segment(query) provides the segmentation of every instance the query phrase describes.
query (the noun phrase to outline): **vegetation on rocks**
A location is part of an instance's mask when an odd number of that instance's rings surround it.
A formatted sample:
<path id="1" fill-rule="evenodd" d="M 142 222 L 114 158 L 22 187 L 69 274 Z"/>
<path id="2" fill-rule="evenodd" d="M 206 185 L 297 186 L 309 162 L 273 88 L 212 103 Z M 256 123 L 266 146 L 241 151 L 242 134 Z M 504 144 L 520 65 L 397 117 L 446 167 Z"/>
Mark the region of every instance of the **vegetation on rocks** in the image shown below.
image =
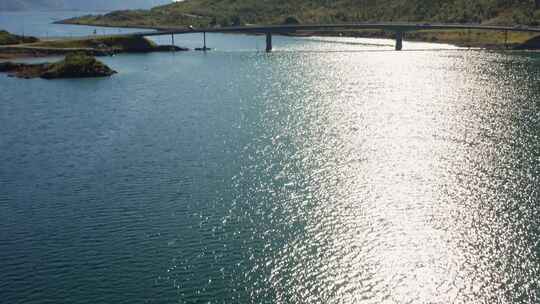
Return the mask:
<path id="1" fill-rule="evenodd" d="M 153 42 L 143 37 L 133 36 L 108 36 L 104 37 L 71 39 L 44 41 L 31 45 L 34 47 L 71 49 L 76 48 L 82 49 L 82 48 L 102 50 L 107 50 L 117 52 L 147 52 L 155 50 L 158 46 Z"/>
<path id="2" fill-rule="evenodd" d="M 93 57 L 78 53 L 76 53 L 67 55 L 65 59 L 59 62 L 54 63 L 32 64 L 16 63 L 8 62 L 0 63 L 0 72 L 4 72 L 11 76 L 22 78 L 36 78 L 38 77 L 46 79 L 69 78 L 103 77 L 111 76 L 117 72 L 115 71 Z"/>
<path id="3" fill-rule="evenodd" d="M 64 60 L 56 63 L 50 64 L 40 77 L 48 79 L 63 78 L 73 78 L 96 77 L 101 77 L 110 76 L 116 73 L 115 71 L 93 57 L 82 54 L 75 53 L 75 54 L 68 54 Z"/>
<path id="4" fill-rule="evenodd" d="M 20 45 L 0 47 L 0 58 L 9 59 L 21 57 L 42 57 L 54 55 L 64 55 L 75 52 L 83 53 L 92 56 L 103 56 L 121 53 L 136 53 L 184 51 L 189 49 L 175 46 L 163 45 L 158 45 L 151 41 L 143 37 L 135 36 L 103 36 L 99 37 L 90 37 L 70 39 L 46 40 L 33 43 L 28 43 Z"/>
<path id="5" fill-rule="evenodd" d="M 34 37 L 24 36 L 15 35 L 3 30 L 0 30 L 0 45 L 13 45 L 25 43 L 33 43 L 38 41 L 38 39 Z"/>

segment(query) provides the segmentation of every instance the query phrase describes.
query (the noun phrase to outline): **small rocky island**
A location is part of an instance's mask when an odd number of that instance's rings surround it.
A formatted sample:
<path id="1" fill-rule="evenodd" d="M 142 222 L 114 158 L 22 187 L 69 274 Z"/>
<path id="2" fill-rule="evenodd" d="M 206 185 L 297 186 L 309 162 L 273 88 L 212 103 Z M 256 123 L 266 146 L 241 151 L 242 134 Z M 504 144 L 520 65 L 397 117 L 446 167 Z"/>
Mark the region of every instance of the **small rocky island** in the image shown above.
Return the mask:
<path id="1" fill-rule="evenodd" d="M 0 72 L 8 73 L 9 76 L 28 79 L 33 78 L 55 79 L 64 78 L 76 78 L 99 77 L 108 77 L 118 72 L 113 70 L 95 58 L 84 54 L 85 53 L 74 53 L 66 55 L 65 59 L 59 62 L 51 63 L 30 64 L 7 62 L 0 63 Z"/>

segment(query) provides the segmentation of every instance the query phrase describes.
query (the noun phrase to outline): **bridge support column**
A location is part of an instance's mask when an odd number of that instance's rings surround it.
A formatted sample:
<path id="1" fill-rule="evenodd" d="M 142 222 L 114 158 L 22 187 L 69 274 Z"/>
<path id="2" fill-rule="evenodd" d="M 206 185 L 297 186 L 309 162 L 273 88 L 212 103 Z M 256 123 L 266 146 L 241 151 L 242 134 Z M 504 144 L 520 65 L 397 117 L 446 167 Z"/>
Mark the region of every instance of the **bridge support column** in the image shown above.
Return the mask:
<path id="1" fill-rule="evenodd" d="M 206 32 L 203 32 L 203 51 L 206 51 L 207 50 L 206 39 Z"/>
<path id="2" fill-rule="evenodd" d="M 272 37 L 271 33 L 266 33 L 266 52 L 271 52 L 273 47 L 272 46 Z"/>
<path id="3" fill-rule="evenodd" d="M 397 31 L 396 34 L 396 43 L 395 50 L 397 51 L 401 51 L 403 47 L 403 32 L 399 31 Z"/>

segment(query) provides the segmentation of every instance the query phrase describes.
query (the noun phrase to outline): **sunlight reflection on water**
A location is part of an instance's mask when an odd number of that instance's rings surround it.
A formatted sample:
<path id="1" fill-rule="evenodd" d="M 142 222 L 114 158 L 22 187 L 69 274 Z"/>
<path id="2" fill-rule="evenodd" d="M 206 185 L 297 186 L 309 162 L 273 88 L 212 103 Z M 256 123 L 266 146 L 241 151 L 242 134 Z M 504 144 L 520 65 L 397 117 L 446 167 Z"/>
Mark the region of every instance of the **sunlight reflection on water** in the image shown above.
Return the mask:
<path id="1" fill-rule="evenodd" d="M 515 142 L 515 132 L 532 127 L 512 120 L 522 105 L 510 101 L 517 95 L 510 68 L 503 65 L 493 67 L 493 60 L 513 60 L 503 54 L 485 58 L 473 52 L 440 54 L 426 52 L 410 55 L 398 54 L 341 54 L 309 56 L 291 55 L 277 59 L 295 73 L 285 74 L 275 71 L 265 92 L 269 101 L 263 123 L 271 149 L 253 148 L 249 157 L 256 159 L 248 174 L 268 174 L 266 183 L 238 183 L 236 187 L 243 200 L 255 200 L 252 212 L 257 213 L 266 203 L 273 202 L 271 220 L 278 213 L 286 231 L 260 231 L 277 239 L 288 238 L 283 247 L 273 247 L 263 254 L 248 277 L 255 285 L 263 267 L 271 284 L 253 298 L 254 303 L 273 293 L 278 303 L 470 303 L 514 303 L 518 301 L 531 304 L 538 300 L 538 273 L 537 252 L 525 233 L 536 227 L 538 189 L 529 187 L 538 181 L 538 160 L 531 156 L 529 141 Z M 519 170 L 514 167 L 521 163 L 527 164 Z"/>
<path id="2" fill-rule="evenodd" d="M 0 76 L 1 93 L 0 164 L 0 289 L 7 303 L 57 303 L 69 298 L 78 303 L 173 303 L 539 303 L 539 270 L 540 98 L 540 63 L 536 54 L 443 50 L 447 46 L 411 43 L 404 46 L 412 52 L 390 52 L 393 41 L 376 41 L 387 46 L 373 46 L 371 39 L 275 37 L 276 53 L 255 52 L 262 37 L 227 35 L 207 35 L 214 52 L 135 54 L 101 58 L 120 73 L 109 79 L 41 80 L 24 81 Z M 200 35 L 189 35 L 176 41 L 189 46 L 200 46 Z"/>

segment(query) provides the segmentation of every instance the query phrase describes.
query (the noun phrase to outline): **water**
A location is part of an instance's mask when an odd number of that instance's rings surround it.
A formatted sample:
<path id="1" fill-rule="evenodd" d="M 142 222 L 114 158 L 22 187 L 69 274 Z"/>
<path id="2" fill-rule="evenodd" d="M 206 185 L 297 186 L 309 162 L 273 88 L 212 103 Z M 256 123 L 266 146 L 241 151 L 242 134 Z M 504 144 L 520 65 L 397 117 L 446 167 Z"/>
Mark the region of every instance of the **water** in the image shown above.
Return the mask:
<path id="1" fill-rule="evenodd" d="M 100 11 L 96 12 L 92 11 L 47 11 L 37 12 L 33 11 L 5 12 L 0 11 L 0 29 L 8 31 L 15 34 L 33 36 L 44 38 L 67 37 L 76 37 L 93 35 L 94 31 L 99 35 L 128 33 L 142 31 L 139 29 L 131 29 L 109 28 L 87 26 L 71 25 L 53 24 L 53 22 L 59 21 L 74 17 L 95 14 L 102 14 L 107 12 Z"/>
<path id="2" fill-rule="evenodd" d="M 218 50 L 207 53 L 124 55 L 102 59 L 120 73 L 109 79 L 56 80 L 21 80 L 0 76 L 0 294 L 7 303 L 540 303 L 540 208 L 539 204 L 540 176 L 540 56 L 535 53 L 505 53 L 453 50 L 446 46 L 408 43 L 406 49 L 440 49 L 392 53 L 390 42 L 342 38 L 276 39 L 276 53 L 256 52 L 264 37 L 209 35 L 210 45 Z M 197 44 L 197 34 L 179 39 L 178 43 Z"/>

